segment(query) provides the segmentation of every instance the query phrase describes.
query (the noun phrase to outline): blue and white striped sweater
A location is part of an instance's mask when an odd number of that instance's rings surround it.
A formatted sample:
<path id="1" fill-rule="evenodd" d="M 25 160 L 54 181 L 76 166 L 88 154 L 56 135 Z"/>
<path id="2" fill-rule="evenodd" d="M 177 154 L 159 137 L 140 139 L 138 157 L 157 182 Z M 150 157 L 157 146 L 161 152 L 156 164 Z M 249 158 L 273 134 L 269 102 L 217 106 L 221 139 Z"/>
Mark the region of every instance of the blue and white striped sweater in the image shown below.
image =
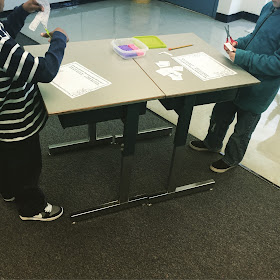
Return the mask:
<path id="1" fill-rule="evenodd" d="M 49 48 L 44 57 L 34 57 L 29 53 L 23 50 L 16 42 L 14 38 L 21 29 L 28 14 L 21 6 L 14 9 L 14 11 L 8 16 L 7 21 L 0 23 L 0 141 L 8 142 L 19 141 L 23 140 L 33 135 L 42 129 L 47 119 L 47 114 L 43 100 L 37 86 L 37 82 L 47 83 L 53 80 L 59 69 L 64 54 L 64 50 L 66 46 L 66 36 L 60 32 L 54 32 Z"/>

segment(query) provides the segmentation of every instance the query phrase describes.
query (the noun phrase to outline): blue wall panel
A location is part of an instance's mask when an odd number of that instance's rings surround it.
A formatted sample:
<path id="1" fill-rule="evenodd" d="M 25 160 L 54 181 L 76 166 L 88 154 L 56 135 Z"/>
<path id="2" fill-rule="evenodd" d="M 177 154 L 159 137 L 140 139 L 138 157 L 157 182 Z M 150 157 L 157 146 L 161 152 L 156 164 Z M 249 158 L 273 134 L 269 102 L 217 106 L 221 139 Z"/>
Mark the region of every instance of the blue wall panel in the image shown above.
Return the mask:
<path id="1" fill-rule="evenodd" d="M 166 0 L 166 2 L 169 2 L 189 9 L 212 17 L 215 18 L 216 13 L 219 0 Z"/>

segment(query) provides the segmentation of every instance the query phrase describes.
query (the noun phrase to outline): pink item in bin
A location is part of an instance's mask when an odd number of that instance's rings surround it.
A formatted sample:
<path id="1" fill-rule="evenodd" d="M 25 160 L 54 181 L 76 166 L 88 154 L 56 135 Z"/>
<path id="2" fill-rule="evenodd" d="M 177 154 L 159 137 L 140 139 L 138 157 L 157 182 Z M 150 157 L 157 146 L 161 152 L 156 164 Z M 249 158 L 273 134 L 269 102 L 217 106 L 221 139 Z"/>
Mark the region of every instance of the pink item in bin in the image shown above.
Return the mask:
<path id="1" fill-rule="evenodd" d="M 143 56 L 144 54 L 144 52 L 140 51 L 137 51 L 138 50 L 139 50 L 139 48 L 133 44 L 130 44 L 127 46 L 134 50 L 136 50 L 136 52 L 138 57 L 139 56 Z"/>

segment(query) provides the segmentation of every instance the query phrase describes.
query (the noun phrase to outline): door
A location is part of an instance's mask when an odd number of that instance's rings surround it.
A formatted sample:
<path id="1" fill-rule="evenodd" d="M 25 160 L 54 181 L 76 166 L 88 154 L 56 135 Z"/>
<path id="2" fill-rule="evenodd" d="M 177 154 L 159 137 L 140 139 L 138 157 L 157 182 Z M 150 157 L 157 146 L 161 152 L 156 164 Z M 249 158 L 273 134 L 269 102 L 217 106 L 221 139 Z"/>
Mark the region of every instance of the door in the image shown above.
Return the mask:
<path id="1" fill-rule="evenodd" d="M 181 6 L 194 11 L 207 15 L 211 17 L 215 18 L 218 4 L 219 0 L 166 0 L 166 2 L 172 3 L 176 5 Z"/>

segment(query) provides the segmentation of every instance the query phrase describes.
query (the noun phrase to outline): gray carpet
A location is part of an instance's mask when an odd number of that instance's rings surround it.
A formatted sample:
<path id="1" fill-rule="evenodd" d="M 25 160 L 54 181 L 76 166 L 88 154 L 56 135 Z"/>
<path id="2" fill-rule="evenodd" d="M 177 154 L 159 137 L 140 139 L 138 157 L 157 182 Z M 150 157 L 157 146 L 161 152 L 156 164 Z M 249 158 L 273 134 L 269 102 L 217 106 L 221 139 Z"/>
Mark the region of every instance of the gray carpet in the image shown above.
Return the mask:
<path id="1" fill-rule="evenodd" d="M 185 184 L 213 178 L 216 182 L 213 190 L 148 206 L 139 207 L 73 224 L 68 217 L 70 213 L 117 198 L 120 168 L 120 145 L 105 146 L 87 150 L 75 151 L 53 156 L 48 156 L 48 145 L 75 139 L 79 139 L 87 134 L 86 127 L 73 128 L 62 130 L 57 117 L 51 117 L 41 135 L 43 158 L 43 171 L 40 183 L 50 202 L 64 205 L 65 215 L 58 220 L 50 223 L 30 222 L 23 222 L 18 218 L 14 203 L 0 202 L 1 222 L 0 279 L 7 279 L 243 279 L 280 279 L 279 221 L 280 205 L 280 193 L 277 187 L 240 167 L 231 170 L 224 174 L 215 174 L 209 170 L 210 163 L 221 156 L 217 154 L 195 152 L 186 146 L 185 153 L 185 161 L 182 167 L 180 181 Z M 172 148 L 173 136 L 137 142 L 132 183 L 131 195 L 163 190 L 166 183 Z M 97 125 L 99 136 L 122 131 L 121 121 L 111 121 Z M 162 126 L 166 123 L 149 112 L 140 119 L 140 128 L 146 128 Z M 23 38 L 22 44 L 26 42 L 27 38 Z M 194 138 L 190 134 L 188 141 Z"/>

